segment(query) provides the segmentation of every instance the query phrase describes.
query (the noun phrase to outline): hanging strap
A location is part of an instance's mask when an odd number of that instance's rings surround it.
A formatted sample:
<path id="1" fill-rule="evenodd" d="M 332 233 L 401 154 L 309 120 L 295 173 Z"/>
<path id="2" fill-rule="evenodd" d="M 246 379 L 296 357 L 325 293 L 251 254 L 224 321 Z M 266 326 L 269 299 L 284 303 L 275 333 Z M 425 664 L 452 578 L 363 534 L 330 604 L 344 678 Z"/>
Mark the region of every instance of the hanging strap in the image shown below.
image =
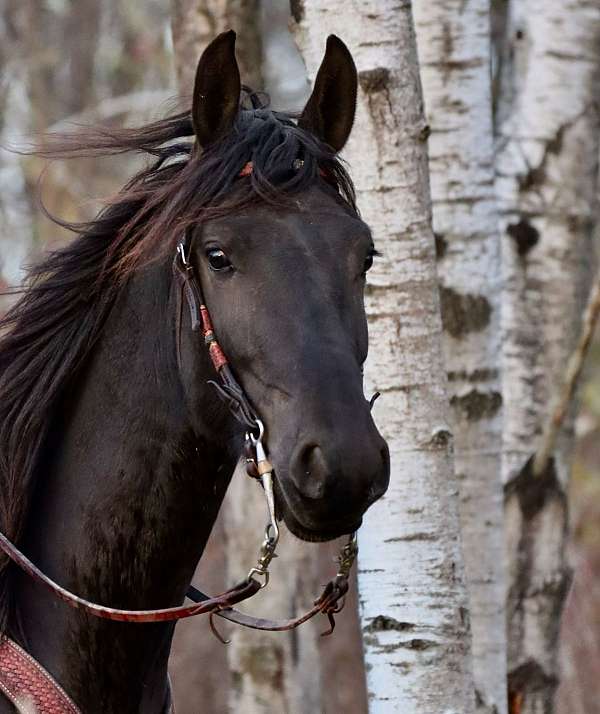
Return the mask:
<path id="1" fill-rule="evenodd" d="M 16 564 L 36 581 L 42 584 L 51 591 L 57 597 L 76 609 L 80 609 L 94 616 L 109 620 L 142 623 L 169 621 L 177 620 L 225 609 L 255 595 L 261 588 L 261 583 L 253 578 L 248 578 L 232 588 L 217 596 L 192 605 L 183 605 L 169 608 L 142 610 L 133 610 L 113 608 L 94 603 L 71 592 L 54 581 L 46 575 L 25 556 L 4 534 L 0 533 L 0 547 Z"/>
<path id="2" fill-rule="evenodd" d="M 319 613 L 327 615 L 332 625 L 330 632 L 333 631 L 333 615 L 343 607 L 343 599 L 348 589 L 348 572 L 355 555 L 353 554 L 347 568 L 342 556 L 340 560 L 340 573 L 327 584 L 321 596 L 307 613 L 295 619 L 278 621 L 256 618 L 234 610 L 232 606 L 253 596 L 261 589 L 261 583 L 251 577 L 232 588 L 217 596 L 211 597 L 192 587 L 188 593 L 194 604 L 161 609 L 135 610 L 112 608 L 95 603 L 76 595 L 58 584 L 46 575 L 25 556 L 4 534 L 0 533 L 0 548 L 23 570 L 34 580 L 45 586 L 57 597 L 76 609 L 82 610 L 91 615 L 108 620 L 141 623 L 172 621 L 204 614 L 215 614 L 247 627 L 276 631 L 293 629 Z"/>

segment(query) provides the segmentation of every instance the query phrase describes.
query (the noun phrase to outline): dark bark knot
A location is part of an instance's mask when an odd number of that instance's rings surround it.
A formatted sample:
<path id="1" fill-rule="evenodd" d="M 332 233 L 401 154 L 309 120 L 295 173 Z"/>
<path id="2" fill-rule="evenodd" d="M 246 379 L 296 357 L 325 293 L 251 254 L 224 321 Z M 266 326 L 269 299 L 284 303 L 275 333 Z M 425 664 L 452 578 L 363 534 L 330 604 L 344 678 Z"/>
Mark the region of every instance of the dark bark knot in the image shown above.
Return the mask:
<path id="1" fill-rule="evenodd" d="M 448 429 L 442 428 L 438 428 L 433 431 L 431 441 L 431 446 L 439 448 L 447 448 L 452 442 L 452 433 Z"/>
<path id="2" fill-rule="evenodd" d="M 442 259 L 445 255 L 448 247 L 448 242 L 441 233 L 434 233 L 435 243 L 436 256 L 438 260 Z"/>
<path id="3" fill-rule="evenodd" d="M 290 0 L 290 11 L 292 16 L 297 23 L 301 22 L 304 16 L 304 0 Z"/>
<path id="4" fill-rule="evenodd" d="M 492 308 L 486 297 L 477 295 L 459 293 L 453 289 L 442 285 L 440 291 L 441 310 L 443 327 L 450 335 L 456 338 L 461 338 L 468 333 L 481 331 L 489 324 Z"/>
<path id="5" fill-rule="evenodd" d="M 436 646 L 436 642 L 432 641 L 420 639 L 415 638 L 415 639 L 410 640 L 406 643 L 408 648 L 419 651 L 423 651 L 431 648 Z"/>
<path id="6" fill-rule="evenodd" d="M 377 67 L 371 70 L 363 70 L 358 73 L 358 80 L 363 91 L 367 94 L 371 94 L 387 90 L 390 79 L 390 71 L 386 68 Z"/>
<path id="7" fill-rule="evenodd" d="M 526 219 L 521 218 L 518 223 L 508 224 L 507 231 L 508 235 L 514 239 L 518 253 L 522 258 L 538 243 L 540 235 L 538 230 L 530 223 Z"/>
<path id="8" fill-rule="evenodd" d="M 529 695 L 535 695 L 545 701 L 549 712 L 552 705 L 553 696 L 558 684 L 557 678 L 551 674 L 546 673 L 539 663 L 530 659 L 508 673 L 509 714 L 520 714 Z"/>
<path id="9" fill-rule="evenodd" d="M 363 628 L 364 633 L 370 633 L 386 631 L 407 631 L 414 628 L 413 624 L 405 622 L 401 622 L 391 617 L 383 615 L 378 615 L 372 619 L 370 623 Z"/>
<path id="10" fill-rule="evenodd" d="M 460 411 L 463 416 L 469 421 L 477 421 L 483 418 L 489 418 L 495 415 L 502 405 L 502 397 L 500 393 L 496 391 L 486 392 L 481 392 L 474 388 L 466 394 L 461 396 L 456 395 L 451 398 L 450 403 L 452 407 Z"/>
<path id="11" fill-rule="evenodd" d="M 550 501 L 555 500 L 566 504 L 566 498 L 563 488 L 558 479 L 553 458 L 550 460 L 544 472 L 536 477 L 532 472 L 533 455 L 527 461 L 517 476 L 506 484 L 504 491 L 506 500 L 516 494 L 524 518 L 529 521 L 537 515 Z"/>

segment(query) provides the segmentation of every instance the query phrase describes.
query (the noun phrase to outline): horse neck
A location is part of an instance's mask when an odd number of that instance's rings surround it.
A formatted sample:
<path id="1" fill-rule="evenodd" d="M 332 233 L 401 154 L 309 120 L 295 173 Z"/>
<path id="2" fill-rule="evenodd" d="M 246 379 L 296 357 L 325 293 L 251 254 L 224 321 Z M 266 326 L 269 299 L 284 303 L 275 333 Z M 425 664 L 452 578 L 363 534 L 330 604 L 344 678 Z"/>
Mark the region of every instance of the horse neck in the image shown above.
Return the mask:
<path id="1" fill-rule="evenodd" d="M 86 367 L 57 410 L 37 476 L 37 486 L 24 535 L 25 551 L 49 576 L 84 597 L 114 607 L 136 609 L 167 607 L 181 603 L 210 533 L 235 463 L 202 422 L 194 424 L 178 372 L 174 335 L 177 300 L 170 286 L 170 271 L 164 266 L 153 266 L 132 280 L 116 303 Z M 27 649 L 51 672 L 86 713 L 163 712 L 167 689 L 167 663 L 173 629 L 171 624 L 146 625 L 115 623 L 91 618 L 59 602 L 21 574 L 14 585 Z M 203 386 L 211 369 L 200 343 L 197 349 Z M 214 397 L 200 385 L 195 406 L 208 409 Z"/>

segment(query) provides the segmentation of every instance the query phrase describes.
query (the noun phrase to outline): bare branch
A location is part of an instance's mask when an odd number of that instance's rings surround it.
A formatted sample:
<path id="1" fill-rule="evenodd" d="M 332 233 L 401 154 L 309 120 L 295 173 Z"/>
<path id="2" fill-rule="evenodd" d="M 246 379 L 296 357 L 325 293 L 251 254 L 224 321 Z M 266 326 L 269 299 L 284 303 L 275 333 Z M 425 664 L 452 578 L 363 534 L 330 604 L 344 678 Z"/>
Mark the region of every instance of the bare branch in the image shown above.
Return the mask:
<path id="1" fill-rule="evenodd" d="M 541 442 L 534 458 L 532 471 L 534 476 L 539 476 L 545 471 L 555 446 L 556 441 L 573 396 L 591 341 L 600 310 L 600 270 L 593 284 L 583 318 L 581 332 L 576 346 L 569 359 L 563 382 L 559 391 L 554 400 L 549 417 L 544 427 Z"/>

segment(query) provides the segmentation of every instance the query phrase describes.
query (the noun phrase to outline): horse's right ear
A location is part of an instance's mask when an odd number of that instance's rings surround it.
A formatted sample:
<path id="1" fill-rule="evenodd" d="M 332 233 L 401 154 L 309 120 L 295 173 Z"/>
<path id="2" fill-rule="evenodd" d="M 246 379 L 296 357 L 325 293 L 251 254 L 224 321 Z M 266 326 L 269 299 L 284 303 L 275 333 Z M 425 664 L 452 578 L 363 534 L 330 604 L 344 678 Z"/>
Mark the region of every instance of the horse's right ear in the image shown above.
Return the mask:
<path id="1" fill-rule="evenodd" d="M 192 111 L 192 120 L 195 133 L 200 146 L 205 147 L 220 137 L 230 129 L 239 110 L 241 85 L 239 68 L 235 56 L 235 47 L 236 33 L 232 30 L 219 34 L 208 46 L 201 57 L 197 68 L 194 87 Z"/>

